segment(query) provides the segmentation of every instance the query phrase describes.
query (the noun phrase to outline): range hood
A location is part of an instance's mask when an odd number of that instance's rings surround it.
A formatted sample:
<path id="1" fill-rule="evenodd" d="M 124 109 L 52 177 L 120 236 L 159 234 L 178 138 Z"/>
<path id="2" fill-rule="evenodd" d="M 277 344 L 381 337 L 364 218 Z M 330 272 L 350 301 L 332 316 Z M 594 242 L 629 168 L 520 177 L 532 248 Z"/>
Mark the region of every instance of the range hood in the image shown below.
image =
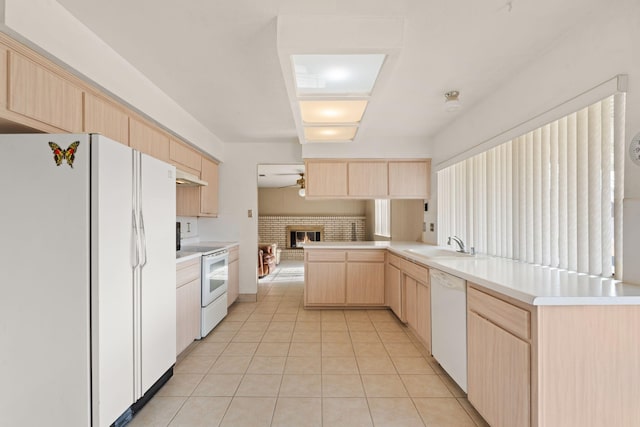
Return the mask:
<path id="1" fill-rule="evenodd" d="M 206 186 L 209 184 L 205 181 L 201 180 L 196 176 L 192 174 L 183 171 L 179 169 L 176 169 L 176 184 L 180 186 Z"/>

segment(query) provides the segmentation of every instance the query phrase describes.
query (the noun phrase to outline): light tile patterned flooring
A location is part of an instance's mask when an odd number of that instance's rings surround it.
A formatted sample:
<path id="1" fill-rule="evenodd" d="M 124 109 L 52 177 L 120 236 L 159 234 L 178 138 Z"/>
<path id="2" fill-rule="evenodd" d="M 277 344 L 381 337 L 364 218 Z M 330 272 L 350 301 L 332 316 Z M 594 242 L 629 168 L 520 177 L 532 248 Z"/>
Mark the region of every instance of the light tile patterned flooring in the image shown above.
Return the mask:
<path id="1" fill-rule="evenodd" d="M 470 405 L 464 395 L 402 323 L 389 310 L 304 310 L 303 305 L 303 271 L 301 262 L 283 261 L 274 273 L 259 281 L 258 303 L 235 303 L 227 316 L 205 339 L 194 343 L 180 356 L 171 379 L 132 421 L 129 426 L 222 426 L 229 427 L 280 426 L 301 427 L 308 426 L 345 427 L 368 426 L 452 426 L 483 426 L 487 425 Z"/>

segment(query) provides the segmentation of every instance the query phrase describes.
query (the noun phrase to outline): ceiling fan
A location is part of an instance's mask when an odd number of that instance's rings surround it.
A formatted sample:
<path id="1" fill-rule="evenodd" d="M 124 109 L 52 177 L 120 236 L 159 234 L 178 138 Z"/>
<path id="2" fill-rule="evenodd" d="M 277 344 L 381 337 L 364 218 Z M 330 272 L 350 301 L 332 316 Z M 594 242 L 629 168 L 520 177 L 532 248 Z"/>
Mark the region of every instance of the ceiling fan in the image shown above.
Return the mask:
<path id="1" fill-rule="evenodd" d="M 296 182 L 295 184 L 284 186 L 278 188 L 286 188 L 298 186 L 300 187 L 298 191 L 298 193 L 301 197 L 305 197 L 306 193 L 306 183 L 303 172 L 299 172 L 301 173 L 293 174 L 292 173 L 286 174 L 279 174 L 282 175 L 299 175 L 300 177 Z"/>

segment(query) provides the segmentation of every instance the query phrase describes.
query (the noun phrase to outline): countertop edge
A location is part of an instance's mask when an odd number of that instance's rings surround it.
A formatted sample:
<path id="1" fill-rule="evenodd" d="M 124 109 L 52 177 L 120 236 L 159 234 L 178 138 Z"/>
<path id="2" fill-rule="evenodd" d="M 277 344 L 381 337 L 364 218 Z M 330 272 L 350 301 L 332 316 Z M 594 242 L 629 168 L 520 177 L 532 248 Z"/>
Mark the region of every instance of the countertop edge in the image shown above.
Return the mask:
<path id="1" fill-rule="evenodd" d="M 200 242 L 193 244 L 200 246 L 207 246 L 209 245 L 214 246 L 218 246 L 218 247 L 222 245 L 224 249 L 230 249 L 239 246 L 239 242 L 224 242 L 206 241 L 204 242 Z M 179 257 L 176 257 L 176 264 L 177 264 L 200 257 L 202 256 L 203 252 L 194 252 L 193 253 Z"/>
<path id="2" fill-rule="evenodd" d="M 198 252 L 194 252 L 194 253 L 176 258 L 176 264 L 177 264 L 198 258 L 202 256 L 202 253 Z"/>
<path id="3" fill-rule="evenodd" d="M 379 241 L 377 242 L 318 242 L 306 246 L 304 250 L 329 249 L 346 250 L 369 249 L 386 249 L 391 253 L 404 259 L 460 277 L 477 285 L 533 306 L 607 305 L 640 305 L 640 292 L 636 295 L 548 295 L 532 294 L 504 284 L 490 278 L 480 276 L 453 268 L 445 264 L 452 259 L 436 258 L 431 258 L 406 252 L 408 247 L 433 247 L 434 245 L 418 242 L 396 242 Z M 630 288 L 635 291 L 640 289 L 637 285 L 618 282 L 617 285 L 626 288 Z M 523 264 L 523 268 L 545 269 L 545 267 Z M 501 258 L 482 255 L 484 257 L 501 262 Z M 518 262 L 512 260 L 504 259 L 505 265 Z"/>

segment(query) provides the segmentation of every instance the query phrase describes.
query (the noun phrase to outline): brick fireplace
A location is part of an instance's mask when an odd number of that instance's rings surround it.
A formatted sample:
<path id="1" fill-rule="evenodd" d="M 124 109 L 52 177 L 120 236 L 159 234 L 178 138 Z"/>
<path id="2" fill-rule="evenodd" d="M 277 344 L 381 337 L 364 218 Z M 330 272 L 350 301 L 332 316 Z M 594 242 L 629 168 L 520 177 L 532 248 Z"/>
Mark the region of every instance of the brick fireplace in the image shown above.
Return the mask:
<path id="1" fill-rule="evenodd" d="M 299 227 L 301 231 L 320 231 L 313 228 L 322 226 L 322 235 L 320 240 L 329 242 L 352 241 L 355 233 L 355 240 L 365 240 L 365 225 L 366 217 L 362 216 L 316 216 L 272 215 L 259 215 L 258 220 L 259 243 L 278 243 L 278 249 L 282 249 L 281 260 L 302 260 L 304 251 L 298 248 L 290 248 L 291 232 L 287 227 Z"/>

